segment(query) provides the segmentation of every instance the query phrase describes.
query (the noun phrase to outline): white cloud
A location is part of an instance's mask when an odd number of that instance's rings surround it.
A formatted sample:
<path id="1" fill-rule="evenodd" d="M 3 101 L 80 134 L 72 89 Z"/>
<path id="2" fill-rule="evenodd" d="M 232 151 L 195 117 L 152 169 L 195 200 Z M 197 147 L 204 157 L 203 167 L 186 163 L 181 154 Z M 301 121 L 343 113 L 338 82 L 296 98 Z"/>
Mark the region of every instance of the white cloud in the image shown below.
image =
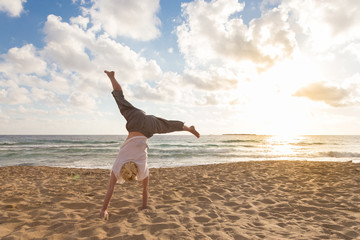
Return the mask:
<path id="1" fill-rule="evenodd" d="M 166 72 L 164 73 L 163 73 L 160 79 L 159 83 L 157 87 L 158 88 L 161 95 L 163 95 L 164 99 L 168 102 L 179 102 L 183 104 L 187 102 L 191 102 L 190 98 L 186 96 L 188 92 L 191 92 L 183 85 L 184 81 L 183 76 L 173 72 Z M 182 89 L 182 91 L 179 90 Z"/>
<path id="2" fill-rule="evenodd" d="M 182 4 L 183 22 L 177 29 L 176 33 L 178 37 L 179 50 L 184 55 L 186 62 L 184 73 L 185 82 L 194 86 L 198 90 L 204 90 L 216 92 L 227 90 L 224 94 L 231 95 L 241 82 L 259 78 L 265 81 L 272 81 L 274 85 L 283 82 L 278 88 L 284 91 L 284 86 L 297 86 L 301 83 L 310 82 L 308 86 L 298 90 L 295 96 L 303 96 L 316 101 L 322 101 L 331 106 L 349 106 L 359 103 L 358 85 L 354 89 L 343 83 L 345 78 L 352 74 L 358 65 L 359 54 L 357 42 L 360 38 L 360 16 L 357 12 L 360 8 L 360 2 L 352 0 L 341 1 L 337 0 L 324 1 L 308 0 L 304 1 L 298 0 L 263 0 L 261 7 L 262 13 L 260 17 L 251 20 L 248 24 L 244 24 L 241 14 L 245 6 L 236 0 L 214 0 L 208 1 L 196 0 L 192 2 Z M 263 78 L 270 70 L 289 59 L 296 59 L 292 62 L 297 64 L 296 58 L 303 55 L 307 56 L 311 63 L 293 66 L 297 71 L 292 72 L 289 68 L 277 70 L 273 78 Z M 315 66 L 321 78 L 309 75 L 310 79 L 299 79 L 295 72 L 308 71 L 307 65 Z M 216 99 L 210 94 L 205 96 L 199 101 L 203 104 L 220 104 L 226 102 L 222 99 Z M 358 59 L 347 58 L 342 67 L 336 70 L 332 68 L 338 64 L 344 52 L 350 53 Z M 337 83 L 321 83 L 312 81 L 320 81 L 328 78 Z M 279 79 L 284 74 L 289 77 Z M 232 100 L 230 104 L 238 101 Z"/>
<path id="3" fill-rule="evenodd" d="M 334 85 L 324 82 L 316 82 L 308 85 L 298 90 L 294 95 L 298 97 L 305 97 L 311 100 L 316 101 L 320 101 L 324 102 L 329 105 L 335 107 L 341 107 L 353 105 L 359 103 L 360 97 L 359 93 L 357 92 L 360 86 L 359 84 L 351 84 L 351 87 L 339 86 Z"/>
<path id="4" fill-rule="evenodd" d="M 77 24 L 73 25 L 63 22 L 61 18 L 53 15 L 49 15 L 46 24 L 45 22 L 44 32 L 46 35 L 45 40 L 47 44 L 46 45 L 43 51 L 43 55 L 48 58 L 55 62 L 63 68 L 72 71 L 80 72 L 85 71 L 90 71 L 92 68 L 89 56 L 86 52 L 86 46 L 91 44 L 94 40 L 94 36 L 92 33 L 83 31 Z"/>
<path id="5" fill-rule="evenodd" d="M 216 90 L 229 89 L 227 90 L 233 89 L 237 87 L 238 80 L 236 75 L 234 75 L 234 70 L 230 69 L 226 69 L 219 67 L 210 66 L 207 70 L 193 69 L 185 69 L 184 74 L 184 81 L 194 86 L 198 89 L 216 91 Z"/>
<path id="6" fill-rule="evenodd" d="M 128 95 L 144 100 L 148 99 L 157 100 L 170 100 L 178 99 L 181 93 L 173 89 L 182 84 L 183 79 L 176 74 L 168 73 L 163 73 L 156 61 L 146 59 L 128 47 L 110 38 L 107 33 L 101 34 L 89 24 L 89 18 L 82 16 L 71 18 L 69 23 L 63 21 L 59 16 L 49 15 L 44 25 L 45 45 L 43 49 L 37 49 L 31 44 L 24 45 L 23 47 L 10 49 L 7 54 L 2 55 L 3 60 L 0 64 L 0 69 L 2 73 L 0 85 L 6 87 L 1 92 L 0 97 L 3 103 L 14 104 L 28 104 L 33 103 L 45 105 L 50 104 L 58 104 L 63 107 L 60 95 L 70 103 L 66 108 L 62 108 L 61 112 L 76 113 L 71 108 L 82 109 L 89 112 L 96 109 L 99 97 L 106 91 L 110 90 L 110 83 L 103 72 L 104 69 L 115 70 L 119 82 L 129 90 Z M 156 1 L 154 5 L 158 6 L 160 2 Z M 157 12 L 153 10 L 153 16 Z"/>
<path id="7" fill-rule="evenodd" d="M 273 8 L 279 5 L 280 3 L 281 5 L 281 0 L 263 0 L 260 5 L 260 10 L 263 11 L 263 12 Z"/>
<path id="8" fill-rule="evenodd" d="M 32 99 L 36 102 L 40 102 L 43 104 L 62 104 L 62 102 L 55 92 L 35 87 L 31 89 L 32 97 Z"/>
<path id="9" fill-rule="evenodd" d="M 20 105 L 17 110 L 18 113 L 23 114 L 29 114 L 36 115 L 40 114 L 45 115 L 43 114 L 48 114 L 48 111 L 40 109 L 30 108 L 25 108 L 24 106 Z"/>
<path id="10" fill-rule="evenodd" d="M 60 95 L 63 94 L 68 94 L 70 90 L 69 80 L 72 79 L 71 75 L 65 75 L 67 74 L 57 72 L 50 69 L 49 74 L 45 77 L 40 77 L 35 75 L 21 74 L 17 75 L 19 76 L 14 76 L 9 80 L 2 85 L 6 86 L 17 86 L 18 84 L 26 86 L 30 88 L 39 88 L 51 91 Z"/>
<path id="11" fill-rule="evenodd" d="M 180 88 L 185 89 L 187 88 L 183 84 L 184 80 L 181 76 L 175 73 L 169 72 L 159 73 L 156 81 L 148 82 L 140 82 L 131 86 L 131 87 L 124 90 L 126 92 L 126 96 L 132 96 L 140 100 L 146 100 L 167 102 L 178 101 L 185 102 L 182 96 L 182 91 L 179 91 Z"/>
<path id="12" fill-rule="evenodd" d="M 219 101 L 217 95 L 214 93 L 209 93 L 207 94 L 203 96 L 202 96 L 201 100 L 197 100 L 197 104 L 202 105 L 218 105 L 219 103 Z"/>
<path id="13" fill-rule="evenodd" d="M 53 72 L 51 72 L 51 78 L 52 80 L 50 82 L 44 81 L 46 84 L 43 88 L 51 90 L 59 94 L 65 94 L 69 93 L 70 90 L 69 81 L 67 78 L 68 76 Z"/>
<path id="14" fill-rule="evenodd" d="M 9 116 L 2 112 L 2 110 L 0 107 L 0 119 L 6 121 L 8 121 L 10 119 Z M 0 92 L 0 99 L 1 97 L 1 90 Z"/>
<path id="15" fill-rule="evenodd" d="M 138 99 L 144 100 L 148 100 L 149 99 L 158 101 L 163 100 L 165 96 L 161 94 L 160 95 L 159 89 L 149 86 L 149 84 L 144 83 L 142 84 L 133 86 L 132 89 L 133 92 L 135 97 Z"/>
<path id="16" fill-rule="evenodd" d="M 0 100 L 4 101 L 2 100 L 6 99 L 7 94 L 7 90 L 3 89 L 0 89 Z"/>
<path id="17" fill-rule="evenodd" d="M 81 16 L 76 16 L 78 17 L 74 17 L 70 18 L 70 22 L 73 24 L 77 24 L 78 25 L 83 29 L 87 29 L 87 27 L 89 23 L 89 18 Z"/>
<path id="18" fill-rule="evenodd" d="M 86 3 L 86 0 L 72 0 L 73 5 L 74 4 L 77 2 L 78 2 L 82 5 Z"/>
<path id="19" fill-rule="evenodd" d="M 231 61 L 240 62 L 244 62 L 249 61 L 255 64 L 260 69 L 266 69 L 272 66 L 277 62 L 291 56 L 296 46 L 295 36 L 287 22 L 286 14 L 278 9 L 274 9 L 263 14 L 261 18 L 252 20 L 248 26 L 244 23 L 241 17 L 233 16 L 244 10 L 244 5 L 235 0 L 213 0 L 208 2 L 197 0 L 182 5 L 184 21 L 177 29 L 178 41 L 180 50 L 185 56 L 188 65 L 191 66 L 203 65 L 210 62 L 227 62 Z"/>
<path id="20" fill-rule="evenodd" d="M 287 13 L 278 8 L 274 8 L 264 11 L 260 18 L 254 19 L 245 25 L 240 14 L 244 9 L 244 3 L 240 3 L 236 0 L 216 0 L 208 1 L 196 0 L 182 5 L 183 21 L 176 31 L 180 51 L 184 56 L 186 64 L 183 77 L 185 83 L 192 85 L 195 92 L 194 102 L 205 105 L 229 106 L 239 102 L 237 98 L 239 83 L 258 78 L 258 75 L 279 63 L 291 57 L 297 48 L 297 43 L 295 34 L 288 22 Z M 215 92 L 212 94 L 202 94 L 202 90 Z M 226 98 L 218 97 L 222 94 L 229 97 Z M 272 1 L 268 4 L 278 4 Z"/>
<path id="21" fill-rule="evenodd" d="M 83 29 L 79 27 L 77 23 L 71 24 L 62 21 L 62 19 L 53 15 L 49 15 L 44 29 L 46 42 L 47 43 L 41 54 L 52 64 L 56 66 L 57 72 L 73 72 L 74 74 L 70 76 L 74 88 L 78 89 L 89 90 L 96 93 L 107 90 L 109 85 L 110 84 L 102 70 L 115 70 L 121 84 L 137 84 L 145 81 L 153 81 L 163 74 L 160 68 L 154 60 L 147 60 L 126 46 L 119 43 L 112 39 L 106 34 L 96 36 L 91 29 Z"/>
<path id="22" fill-rule="evenodd" d="M 43 101 L 45 96 L 55 103 L 59 102 L 59 94 L 69 94 L 69 101 L 72 106 L 82 106 L 92 108 L 96 105 L 95 99 L 105 91 L 109 91 L 110 83 L 103 72 L 104 69 L 115 70 L 121 84 L 128 85 L 147 86 L 146 81 L 156 83 L 162 78 L 162 72 L 158 64 L 153 60 L 148 60 L 128 47 L 112 39 L 105 33 L 99 35 L 93 27 L 89 27 L 88 18 L 81 16 L 71 18 L 70 23 L 63 22 L 60 16 L 49 15 L 44 27 L 45 39 L 45 48 L 37 50 L 31 43 L 19 48 L 11 48 L 7 54 L 1 55 L 4 61 L 0 62 L 1 80 L 0 85 L 6 87 L 2 92 L 13 92 L 23 86 L 32 89 L 32 97 L 17 101 L 13 98 L 6 100 L 12 104 L 19 104 L 30 103 L 30 99 L 37 101 Z M 90 100 L 76 94 L 80 90 L 93 96 Z M 151 96 L 147 94 L 141 98 L 152 98 L 156 95 Z"/>
<path id="23" fill-rule="evenodd" d="M 84 109 L 84 111 L 91 110 L 96 108 L 96 101 L 94 97 L 87 94 L 83 92 L 73 92 L 69 97 L 68 102 L 73 106 L 79 108 Z"/>
<path id="24" fill-rule="evenodd" d="M 21 104 L 27 104 L 31 103 L 31 99 L 29 97 L 29 91 L 26 89 L 21 87 L 15 86 L 17 87 L 11 87 L 7 89 L 1 89 L 0 94 L 0 102 L 3 104 L 8 104 L 12 105 Z"/>
<path id="25" fill-rule="evenodd" d="M 330 49 L 333 49 L 349 42 L 360 38 L 360 15 L 358 14 L 360 10 L 360 2 L 357 0 L 331 0 L 327 1 L 307 0 L 284 0 L 281 6 L 282 9 L 289 12 L 292 20 L 299 26 L 302 31 L 298 33 L 305 34 L 307 43 L 314 51 L 326 51 Z"/>
<path id="26" fill-rule="evenodd" d="M 87 10 L 91 16 L 93 24 L 100 24 L 105 31 L 113 37 L 123 36 L 133 38 L 133 39 L 145 41 L 153 39 L 159 36 L 160 32 L 158 28 L 161 24 L 160 20 L 156 15 L 160 8 L 159 0 L 147 0 L 137 1 L 119 0 L 115 1 L 109 0 L 96 0 L 90 9 Z"/>
<path id="27" fill-rule="evenodd" d="M 5 12 L 10 16 L 13 17 L 18 17 L 23 11 L 23 3 L 25 3 L 28 1 L 26 0 L 0 0 L 0 11 Z"/>
<path id="28" fill-rule="evenodd" d="M 346 46 L 344 50 L 347 52 L 351 53 L 352 54 L 357 57 L 358 62 L 360 62 L 360 43 L 352 43 L 347 46 Z"/>
<path id="29" fill-rule="evenodd" d="M 47 65 L 45 61 L 40 57 L 35 48 L 32 44 L 27 44 L 20 48 L 15 47 L 8 50 L 7 54 L 0 55 L 5 60 L 0 63 L 0 72 L 3 72 L 9 75 L 16 73 L 20 73 L 29 74 L 34 73 L 40 75 L 46 75 L 46 69 Z"/>

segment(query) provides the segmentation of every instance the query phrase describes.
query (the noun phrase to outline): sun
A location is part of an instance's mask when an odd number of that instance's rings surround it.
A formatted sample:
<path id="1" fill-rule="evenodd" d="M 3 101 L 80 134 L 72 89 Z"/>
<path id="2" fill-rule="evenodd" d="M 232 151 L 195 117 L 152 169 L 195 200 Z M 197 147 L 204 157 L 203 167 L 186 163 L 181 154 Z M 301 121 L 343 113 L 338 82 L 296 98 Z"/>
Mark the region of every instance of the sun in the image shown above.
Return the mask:
<path id="1" fill-rule="evenodd" d="M 265 134 L 276 135 L 289 136 L 302 134 L 306 126 L 305 125 L 307 121 L 306 118 L 307 115 L 297 101 L 290 98 L 292 97 L 282 96 L 275 95 L 265 98 L 266 103 L 262 102 L 257 102 L 255 109 L 256 109 L 253 113 L 257 120 L 258 118 L 260 131 Z"/>
<path id="2" fill-rule="evenodd" d="M 311 113 L 309 109 L 309 102 L 305 99 L 294 96 L 294 94 L 298 89 L 311 82 L 318 80 L 320 76 L 318 72 L 308 64 L 312 64 L 304 58 L 293 59 L 280 63 L 267 71 L 258 75 L 247 87 L 247 92 L 249 99 L 246 109 L 247 113 L 256 125 L 257 132 L 263 134 L 289 136 L 307 134 L 308 124 L 311 121 Z"/>

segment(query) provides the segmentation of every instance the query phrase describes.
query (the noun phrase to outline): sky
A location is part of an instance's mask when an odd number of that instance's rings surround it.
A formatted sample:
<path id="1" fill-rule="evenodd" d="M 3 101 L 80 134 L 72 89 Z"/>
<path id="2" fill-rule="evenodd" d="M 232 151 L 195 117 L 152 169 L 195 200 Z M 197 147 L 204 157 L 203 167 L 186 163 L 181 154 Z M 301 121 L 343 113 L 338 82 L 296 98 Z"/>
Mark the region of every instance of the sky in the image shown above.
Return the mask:
<path id="1" fill-rule="evenodd" d="M 277 134 L 360 135 L 360 4 L 359 0 L 244 0 L 195 0 L 191 1 L 165 0 L 68 0 L 56 1 L 22 0 L 0 1 L 0 135 L 9 134 L 126 134 L 125 121 L 121 115 L 111 94 L 112 87 L 103 70 L 113 70 L 117 79 L 123 88 L 125 96 L 132 104 L 149 114 L 164 118 L 184 121 L 186 125 L 194 125 L 201 134 Z"/>

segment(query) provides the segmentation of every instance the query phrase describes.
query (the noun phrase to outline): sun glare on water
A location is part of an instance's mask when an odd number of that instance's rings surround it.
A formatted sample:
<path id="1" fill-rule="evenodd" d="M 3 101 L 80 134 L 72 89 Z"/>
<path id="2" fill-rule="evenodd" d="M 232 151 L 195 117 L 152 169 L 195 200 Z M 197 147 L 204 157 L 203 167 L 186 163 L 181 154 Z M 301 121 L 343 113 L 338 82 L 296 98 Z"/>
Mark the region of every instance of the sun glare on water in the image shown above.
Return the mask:
<path id="1" fill-rule="evenodd" d="M 305 136 L 293 135 L 272 135 L 274 136 L 269 136 L 266 140 L 267 143 L 272 146 L 271 150 L 271 154 L 276 155 L 286 156 L 293 155 L 295 154 L 296 150 L 299 146 L 297 146 L 297 144 L 304 140 Z"/>

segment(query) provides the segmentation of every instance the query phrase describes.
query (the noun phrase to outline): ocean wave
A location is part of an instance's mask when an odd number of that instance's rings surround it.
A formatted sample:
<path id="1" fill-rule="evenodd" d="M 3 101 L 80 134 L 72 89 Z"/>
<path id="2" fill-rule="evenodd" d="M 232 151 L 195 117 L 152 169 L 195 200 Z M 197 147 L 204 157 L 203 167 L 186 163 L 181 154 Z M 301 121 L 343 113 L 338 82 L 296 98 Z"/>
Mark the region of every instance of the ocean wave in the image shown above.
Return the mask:
<path id="1" fill-rule="evenodd" d="M 27 162 L 26 163 L 22 163 L 15 165 L 18 166 L 35 166 L 38 164 Z"/>
<path id="2" fill-rule="evenodd" d="M 5 153 L 0 153 L 0 157 L 3 158 L 9 158 L 17 156 L 19 154 L 16 152 L 3 152 Z"/>
<path id="3" fill-rule="evenodd" d="M 290 145 L 297 146 L 305 146 L 320 145 L 324 145 L 328 143 L 318 142 L 299 142 L 297 143 L 289 143 Z"/>
<path id="4" fill-rule="evenodd" d="M 360 153 L 352 152 L 339 152 L 333 151 L 329 151 L 327 152 L 320 152 L 319 151 L 318 156 L 323 157 L 340 158 L 360 158 Z"/>
<path id="5" fill-rule="evenodd" d="M 91 153 L 106 153 L 110 151 L 114 152 L 116 151 L 115 149 L 99 148 L 71 148 L 57 149 L 55 148 L 53 149 L 55 153 L 72 153 L 76 154 Z"/>
<path id="6" fill-rule="evenodd" d="M 240 145 L 241 147 L 248 148 L 253 148 L 257 146 L 252 145 Z"/>
<path id="7" fill-rule="evenodd" d="M 25 146 L 50 145 L 61 144 L 72 145 L 76 144 L 79 145 L 89 144 L 92 145 L 99 145 L 116 144 L 120 144 L 120 142 L 116 141 L 85 141 L 67 140 L 39 140 L 35 141 L 31 141 L 15 142 L 0 142 L 0 146 Z"/>
<path id="8" fill-rule="evenodd" d="M 158 148 L 156 147 L 165 148 L 194 148 L 199 147 L 199 144 L 177 144 L 166 143 L 162 144 L 152 144 L 148 147 L 151 149 L 152 148 Z M 213 145 L 217 147 L 219 145 Z M 204 148 L 204 145 L 200 145 L 203 146 Z M 209 146 L 208 144 L 207 146 Z"/>
<path id="9" fill-rule="evenodd" d="M 244 147 L 247 148 L 252 147 L 256 147 L 256 145 L 252 145 L 246 144 L 242 145 L 236 144 L 182 144 L 184 145 L 178 144 L 152 144 L 148 146 L 150 150 L 157 150 L 161 149 L 172 150 L 180 150 L 178 149 L 184 150 L 193 151 L 197 149 L 203 149 L 207 151 L 210 151 L 214 149 L 229 149 L 234 150 L 232 149 Z"/>
<path id="10" fill-rule="evenodd" d="M 243 140 L 236 139 L 232 140 L 225 140 L 220 142 L 225 143 L 242 143 L 246 142 L 259 143 L 259 141 L 257 140 Z"/>
<path id="11" fill-rule="evenodd" d="M 106 149 L 115 149 L 119 148 L 119 144 L 85 144 L 87 145 L 81 144 L 45 144 L 41 145 L 37 144 L 31 144 L 27 145 L 11 145 L 1 146 L 0 144 L 0 151 L 3 150 L 31 150 L 37 149 L 40 150 L 47 150 L 51 151 L 53 149 L 78 149 L 85 150 L 83 149 L 101 148 Z"/>
<path id="12" fill-rule="evenodd" d="M 0 146 L 11 146 L 17 144 L 17 142 L 0 142 Z"/>
<path id="13" fill-rule="evenodd" d="M 232 136 L 203 136 L 199 139 L 195 139 L 191 136 L 165 135 L 155 135 L 149 142 L 149 161 L 159 166 L 178 165 L 218 163 L 236 161 L 291 160 L 314 161 L 328 161 L 341 162 L 345 161 L 360 162 L 360 154 L 359 150 L 360 136 L 317 136 L 303 137 L 297 143 L 293 139 L 281 141 L 268 141 L 269 136 L 251 136 L 240 138 Z M 20 164 L 29 164 L 69 167 L 101 167 L 111 165 L 116 158 L 119 148 L 127 136 L 0 136 L 0 166 L 4 166 Z"/>

